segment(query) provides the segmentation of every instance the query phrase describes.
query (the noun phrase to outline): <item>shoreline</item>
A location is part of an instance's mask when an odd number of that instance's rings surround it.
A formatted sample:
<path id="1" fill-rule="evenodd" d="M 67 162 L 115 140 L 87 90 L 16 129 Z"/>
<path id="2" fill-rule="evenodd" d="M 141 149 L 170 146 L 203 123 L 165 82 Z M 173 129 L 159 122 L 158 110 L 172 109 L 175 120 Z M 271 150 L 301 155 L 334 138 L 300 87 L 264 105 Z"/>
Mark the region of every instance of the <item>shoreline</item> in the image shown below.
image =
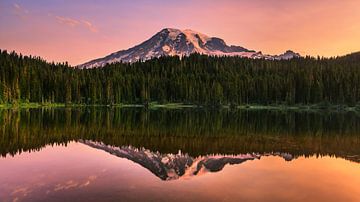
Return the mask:
<path id="1" fill-rule="evenodd" d="M 183 109 L 187 108 L 208 109 L 230 109 L 234 110 L 238 109 L 245 110 L 266 110 L 289 111 L 316 111 L 320 110 L 327 111 L 349 111 L 360 112 L 360 106 L 353 106 L 334 104 L 323 105 L 323 104 L 299 105 L 274 105 L 276 104 L 270 105 L 250 104 L 233 106 L 227 105 L 213 106 L 203 105 L 199 105 L 179 103 L 171 103 L 161 104 L 154 102 L 147 105 L 143 104 L 114 104 L 110 105 L 102 104 L 75 104 L 53 103 L 29 103 L 7 104 L 0 104 L 0 109 L 25 109 L 48 108 L 69 108 L 92 107 L 99 107 L 122 108 L 136 108 L 159 109 Z"/>

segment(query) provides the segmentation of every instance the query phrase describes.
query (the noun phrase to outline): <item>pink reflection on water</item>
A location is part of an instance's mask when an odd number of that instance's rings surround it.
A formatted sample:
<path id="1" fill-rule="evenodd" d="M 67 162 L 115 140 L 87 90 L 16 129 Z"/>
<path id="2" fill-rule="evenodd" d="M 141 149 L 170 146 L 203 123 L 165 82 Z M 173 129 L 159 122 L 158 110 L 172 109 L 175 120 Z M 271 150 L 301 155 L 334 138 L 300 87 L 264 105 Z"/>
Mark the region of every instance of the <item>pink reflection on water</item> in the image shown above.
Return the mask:
<path id="1" fill-rule="evenodd" d="M 111 155 L 103 151 L 92 148 L 80 143 L 72 142 L 66 146 L 47 147 L 39 152 L 23 153 L 14 157 L 0 158 L 0 198 L 5 201 L 71 201 L 75 199 L 81 201 L 110 201 L 114 200 L 133 201 L 145 200 L 162 201 L 192 201 L 196 200 L 203 201 L 349 201 L 360 201 L 360 165 L 343 159 L 326 157 L 320 158 L 306 158 L 302 157 L 289 162 L 277 156 L 269 156 L 235 165 L 228 165 L 221 171 L 193 177 L 185 176 L 187 180 L 162 181 L 145 168 L 128 160 Z"/>

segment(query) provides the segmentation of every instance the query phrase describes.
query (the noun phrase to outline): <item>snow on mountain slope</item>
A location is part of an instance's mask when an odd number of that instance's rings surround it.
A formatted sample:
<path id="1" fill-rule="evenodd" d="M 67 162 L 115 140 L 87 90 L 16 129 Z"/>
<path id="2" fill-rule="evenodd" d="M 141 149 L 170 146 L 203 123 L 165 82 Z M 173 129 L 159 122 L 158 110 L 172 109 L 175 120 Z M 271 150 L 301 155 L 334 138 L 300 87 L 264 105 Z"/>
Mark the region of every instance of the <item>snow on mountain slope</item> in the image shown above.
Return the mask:
<path id="1" fill-rule="evenodd" d="M 146 41 L 132 48 L 116 52 L 102 58 L 96 59 L 78 66 L 80 68 L 90 68 L 101 67 L 109 63 L 122 62 L 135 62 L 140 60 L 143 61 L 162 56 L 172 56 L 176 55 L 181 56 L 186 56 L 196 52 L 201 54 L 217 56 L 237 56 L 250 58 L 254 58 L 277 59 L 275 60 L 284 59 L 290 59 L 294 57 L 300 57 L 300 55 L 291 51 L 288 51 L 280 56 L 265 55 L 260 52 L 253 51 L 240 46 L 228 46 L 223 39 L 215 37 L 210 37 L 204 34 L 188 29 L 182 30 L 171 28 L 167 28 L 162 30 Z"/>

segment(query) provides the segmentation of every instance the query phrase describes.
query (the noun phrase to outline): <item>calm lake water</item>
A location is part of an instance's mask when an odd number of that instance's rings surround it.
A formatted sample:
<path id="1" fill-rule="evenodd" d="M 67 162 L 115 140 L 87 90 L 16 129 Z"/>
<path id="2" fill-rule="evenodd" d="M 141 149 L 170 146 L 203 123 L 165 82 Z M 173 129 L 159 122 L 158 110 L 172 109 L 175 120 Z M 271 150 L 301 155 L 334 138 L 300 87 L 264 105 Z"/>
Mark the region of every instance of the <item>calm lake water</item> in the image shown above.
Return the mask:
<path id="1" fill-rule="evenodd" d="M 225 110 L 178 109 L 164 110 L 93 108 L 64 109 L 0 110 L 0 201 L 356 201 L 360 201 L 360 114 L 353 112 L 301 112 Z"/>

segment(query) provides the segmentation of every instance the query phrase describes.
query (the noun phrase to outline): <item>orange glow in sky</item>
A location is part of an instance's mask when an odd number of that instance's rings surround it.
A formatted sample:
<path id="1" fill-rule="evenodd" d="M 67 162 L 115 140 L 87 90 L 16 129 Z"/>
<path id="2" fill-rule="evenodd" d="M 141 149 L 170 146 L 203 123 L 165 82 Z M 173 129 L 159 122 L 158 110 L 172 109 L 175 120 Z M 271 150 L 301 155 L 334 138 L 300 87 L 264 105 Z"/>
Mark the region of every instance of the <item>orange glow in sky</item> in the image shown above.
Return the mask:
<path id="1" fill-rule="evenodd" d="M 50 1 L 41 0 L 37 1 L 23 0 L 25 1 L 2 0 L 0 4 L 0 49 L 14 50 L 23 54 L 40 56 L 50 61 L 67 61 L 74 66 L 92 59 L 104 56 L 113 52 L 129 48 L 146 40 L 163 28 L 168 27 L 183 29 L 189 28 L 208 35 L 222 38 L 230 45 L 237 45 L 270 54 L 279 54 L 289 49 L 304 55 L 337 56 L 353 52 L 360 51 L 360 0 L 306 0 L 298 1 L 270 0 L 266 1 L 258 0 L 185 0 L 180 2 L 173 0 L 164 1 L 156 0 L 150 2 L 145 0 L 131 1 L 99 1 L 95 0 L 63 1 L 58 0 Z"/>

